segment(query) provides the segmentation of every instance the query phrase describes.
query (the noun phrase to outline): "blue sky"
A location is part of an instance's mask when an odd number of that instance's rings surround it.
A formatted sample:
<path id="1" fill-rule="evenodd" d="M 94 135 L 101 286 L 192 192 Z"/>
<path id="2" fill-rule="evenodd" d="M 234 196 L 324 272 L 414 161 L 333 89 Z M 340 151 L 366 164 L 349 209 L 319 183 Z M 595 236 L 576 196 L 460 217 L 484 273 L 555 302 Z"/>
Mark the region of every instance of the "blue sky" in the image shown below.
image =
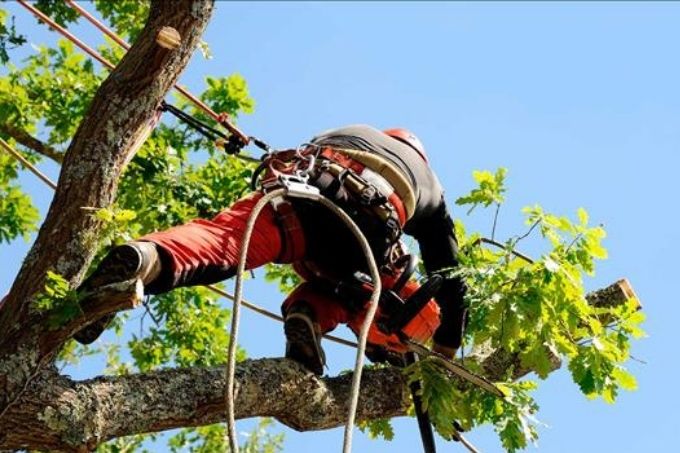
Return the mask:
<path id="1" fill-rule="evenodd" d="M 554 212 L 573 216 L 580 205 L 589 210 L 593 222 L 605 224 L 609 234 L 605 244 L 611 256 L 586 285 L 593 290 L 628 276 L 645 307 L 649 337 L 635 344 L 633 354 L 648 364 L 629 363 L 641 386 L 637 392 L 622 394 L 615 406 L 585 399 L 564 371 L 553 373 L 536 394 L 541 410 L 538 418 L 549 426 L 540 430 L 540 451 L 671 451 L 680 425 L 676 411 L 680 398 L 675 390 L 677 330 L 680 309 L 675 296 L 677 239 L 680 151 L 680 65 L 676 50 L 680 37 L 680 4 L 674 3 L 268 3 L 219 3 L 206 35 L 215 58 L 208 61 L 196 55 L 181 80 L 198 92 L 205 76 L 238 72 L 245 76 L 257 103 L 255 113 L 239 120 L 244 129 L 279 147 L 296 145 L 324 129 L 352 123 L 368 123 L 380 127 L 406 126 L 416 132 L 424 143 L 451 201 L 472 187 L 471 170 L 507 167 L 509 190 L 497 234 L 503 238 L 524 230 L 520 207 L 537 203 Z M 280 325 L 245 312 L 241 339 L 253 357 L 282 355 L 283 339 Z M 419 451 L 416 422 L 409 419 L 395 422 L 395 443 L 370 441 L 358 432 L 355 441 L 356 452 Z M 286 432 L 286 452 L 317 452 L 320 446 L 339 451 L 343 432 L 339 429 L 317 433 Z M 29 245 L 20 241 L 0 248 L 5 264 L 0 269 L 0 293 L 6 292 Z M 246 297 L 276 311 L 281 295 L 260 280 L 247 282 Z M 45 31 L 14 4 L 5 5 L 17 13 L 18 27 L 29 31 L 32 43 L 53 42 L 56 36 Z M 348 350 L 328 345 L 331 374 L 351 367 L 353 356 Z M 483 451 L 502 451 L 491 429 L 479 429 L 467 437 Z M 491 213 L 478 213 L 467 219 L 462 210 L 454 210 L 471 228 L 490 232 Z M 27 174 L 23 179 L 44 210 L 52 195 Z M 96 33 L 84 26 L 75 29 L 96 42 Z M 457 447 L 440 442 L 441 451 L 457 451 Z M 44 167 L 56 178 L 56 168 Z M 539 253 L 527 242 L 527 252 Z M 269 335 L 248 335 L 256 330 Z"/>

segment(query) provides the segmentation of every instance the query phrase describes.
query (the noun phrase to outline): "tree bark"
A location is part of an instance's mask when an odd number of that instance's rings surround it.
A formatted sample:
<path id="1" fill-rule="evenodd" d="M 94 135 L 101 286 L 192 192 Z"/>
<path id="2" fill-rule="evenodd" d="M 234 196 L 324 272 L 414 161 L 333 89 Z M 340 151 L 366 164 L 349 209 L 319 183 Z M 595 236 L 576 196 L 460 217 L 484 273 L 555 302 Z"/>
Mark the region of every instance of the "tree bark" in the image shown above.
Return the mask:
<path id="1" fill-rule="evenodd" d="M 99 88 L 65 155 L 56 192 L 45 220 L 0 311 L 0 331 L 4 332 L 0 344 L 0 419 L 34 376 L 38 375 L 42 365 L 50 362 L 61 342 L 42 341 L 50 334 L 45 315 L 31 309 L 32 300 L 44 287 L 47 271 L 51 270 L 66 278 L 73 287 L 77 286 L 94 255 L 102 223 L 81 207 L 108 207 L 114 199 L 118 181 L 126 163 L 132 158 L 139 138 L 147 128 L 162 100 L 188 62 L 212 13 L 214 0 L 184 0 L 170 1 L 156 0 L 151 3 L 149 16 L 140 37 Z M 156 36 L 162 27 L 172 27 L 180 34 L 180 45 L 174 49 L 167 49 L 156 44 Z M 92 321 L 85 318 L 81 322 Z"/>

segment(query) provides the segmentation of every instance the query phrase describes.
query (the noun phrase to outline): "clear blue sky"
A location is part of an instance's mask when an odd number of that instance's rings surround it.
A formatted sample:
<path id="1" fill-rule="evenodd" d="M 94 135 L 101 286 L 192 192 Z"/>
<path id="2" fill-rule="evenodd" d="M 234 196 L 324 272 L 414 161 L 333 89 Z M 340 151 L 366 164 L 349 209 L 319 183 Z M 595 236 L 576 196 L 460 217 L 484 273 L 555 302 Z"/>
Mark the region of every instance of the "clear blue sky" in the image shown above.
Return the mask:
<path id="1" fill-rule="evenodd" d="M 673 451 L 680 423 L 676 410 L 680 403 L 676 386 L 676 320 L 680 319 L 675 286 L 677 279 L 678 169 L 680 165 L 680 58 L 680 3 L 525 3 L 521 4 L 379 3 L 220 3 L 206 36 L 215 57 L 210 62 L 197 55 L 181 79 L 197 92 L 205 75 L 243 73 L 257 102 L 255 114 L 241 119 L 242 128 L 278 146 L 292 146 L 327 128 L 353 123 L 368 123 L 380 127 L 405 126 L 416 132 L 425 144 L 451 201 L 471 188 L 471 170 L 509 167 L 509 195 L 498 226 L 501 238 L 523 230 L 519 208 L 536 202 L 557 213 L 573 215 L 579 205 L 589 209 L 592 221 L 604 223 L 610 235 L 605 243 L 611 255 L 588 284 L 589 290 L 601 287 L 628 276 L 646 308 L 648 338 L 635 344 L 633 353 L 648 364 L 630 363 L 641 388 L 635 393 L 623 393 L 614 407 L 582 397 L 566 372 L 553 373 L 536 394 L 541 410 L 538 418 L 549 426 L 540 430 L 540 451 Z M 253 357 L 282 355 L 284 339 L 279 325 L 246 312 L 241 339 Z M 356 452 L 420 451 L 415 420 L 395 422 L 395 443 L 371 442 L 358 432 L 355 441 Z M 343 434 L 339 429 L 318 433 L 298 433 L 286 430 L 286 452 L 339 451 Z M 0 292 L 6 292 L 29 245 L 20 242 L 1 246 L 4 265 L 0 267 Z M 275 310 L 281 297 L 260 280 L 248 283 L 246 297 Z M 18 14 L 18 26 L 30 30 L 33 43 L 53 42 L 54 35 L 47 33 L 14 4 L 5 5 Z M 483 452 L 502 450 L 490 429 L 481 429 L 467 435 Z M 339 347 L 328 347 L 331 374 L 350 367 L 353 355 Z M 26 184 L 40 200 L 43 211 L 52 194 L 25 175 Z M 473 228 L 490 231 L 491 217 L 480 215 L 464 220 Z M 461 447 L 440 443 L 440 451 L 456 451 Z M 82 26 L 84 36 L 97 36 Z M 269 335 L 248 335 L 256 329 Z"/>

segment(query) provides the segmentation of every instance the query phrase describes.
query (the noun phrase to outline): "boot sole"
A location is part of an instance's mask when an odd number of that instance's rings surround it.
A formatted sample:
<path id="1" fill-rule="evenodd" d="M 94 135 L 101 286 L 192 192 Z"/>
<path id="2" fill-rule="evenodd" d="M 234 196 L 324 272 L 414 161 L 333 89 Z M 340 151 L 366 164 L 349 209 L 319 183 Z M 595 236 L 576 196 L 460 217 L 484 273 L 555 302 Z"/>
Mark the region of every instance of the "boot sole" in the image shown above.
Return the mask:
<path id="1" fill-rule="evenodd" d="M 141 268 L 143 258 L 141 254 L 134 246 L 124 245 L 118 247 L 105 257 L 102 262 L 94 272 L 83 282 L 78 291 L 87 297 L 87 294 L 102 286 L 134 278 Z M 79 343 L 85 345 L 93 343 L 106 329 L 115 317 L 114 313 L 103 317 L 75 333 L 73 337 Z"/>
<path id="2" fill-rule="evenodd" d="M 102 286 L 134 278 L 141 268 L 143 258 L 140 252 L 133 246 L 124 245 L 118 247 L 105 257 L 102 262 L 98 267 L 83 283 L 79 289 L 79 292 L 86 293 L 90 292 Z"/>
<path id="3" fill-rule="evenodd" d="M 319 376 L 323 374 L 323 368 L 325 364 L 325 355 L 318 343 L 317 334 L 311 321 L 307 316 L 297 313 L 292 313 L 286 317 L 284 328 L 287 341 L 286 354 L 286 358 L 294 360 L 300 363 L 315 374 Z"/>

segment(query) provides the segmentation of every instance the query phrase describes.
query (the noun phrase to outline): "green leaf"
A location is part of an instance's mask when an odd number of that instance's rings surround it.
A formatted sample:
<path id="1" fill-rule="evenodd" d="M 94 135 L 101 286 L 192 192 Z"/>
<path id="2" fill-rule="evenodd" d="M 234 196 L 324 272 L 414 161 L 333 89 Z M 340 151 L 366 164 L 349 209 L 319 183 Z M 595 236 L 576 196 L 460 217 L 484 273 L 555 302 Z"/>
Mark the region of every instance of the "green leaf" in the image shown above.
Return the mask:
<path id="1" fill-rule="evenodd" d="M 622 388 L 629 391 L 635 391 L 638 387 L 636 378 L 626 370 L 622 367 L 617 367 L 612 373 L 618 384 Z"/>
<path id="2" fill-rule="evenodd" d="M 369 438 L 374 439 L 381 438 L 388 441 L 393 440 L 394 436 L 393 428 L 389 419 L 377 419 L 373 420 L 367 420 L 358 422 L 357 427 L 363 432 L 368 434 Z"/>
<path id="3" fill-rule="evenodd" d="M 583 208 L 578 208 L 577 213 L 578 218 L 580 223 L 582 226 L 586 226 L 588 223 L 589 217 L 587 211 Z"/>
<path id="4" fill-rule="evenodd" d="M 470 205 L 469 213 L 480 205 L 487 207 L 492 204 L 502 204 L 504 200 L 503 194 L 506 190 L 504 184 L 507 169 L 500 167 L 494 175 L 488 171 L 473 171 L 473 177 L 478 184 L 478 188 L 473 189 L 469 194 L 458 198 L 455 204 L 462 205 Z"/>

